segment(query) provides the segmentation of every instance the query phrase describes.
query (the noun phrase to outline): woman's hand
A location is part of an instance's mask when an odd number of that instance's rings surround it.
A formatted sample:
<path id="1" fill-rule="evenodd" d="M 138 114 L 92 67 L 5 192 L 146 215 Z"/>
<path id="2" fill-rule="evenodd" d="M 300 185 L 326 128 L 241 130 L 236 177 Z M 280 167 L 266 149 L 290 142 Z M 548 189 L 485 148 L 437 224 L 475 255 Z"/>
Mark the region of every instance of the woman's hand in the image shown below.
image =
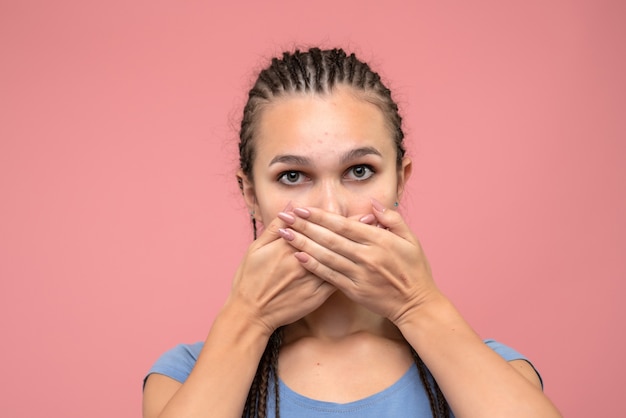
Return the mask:
<path id="1" fill-rule="evenodd" d="M 235 306 L 236 311 L 248 316 L 247 320 L 258 323 L 267 329 L 268 336 L 278 327 L 292 323 L 319 307 L 336 289 L 333 285 L 310 273 L 294 257 L 295 250 L 282 239 L 278 231 L 286 225 L 279 219 L 275 219 L 250 246 L 236 273 L 226 306 Z"/>
<path id="2" fill-rule="evenodd" d="M 408 315 L 430 299 L 440 295 L 432 279 L 430 267 L 419 243 L 398 212 L 386 209 L 374 199 L 372 213 L 356 220 L 315 208 L 296 208 L 292 212 L 279 214 L 279 218 L 289 225 L 289 229 L 281 229 L 277 232 L 298 251 L 295 256 L 306 269 L 339 289 L 351 299 L 378 314 L 386 317 L 399 326 Z"/>

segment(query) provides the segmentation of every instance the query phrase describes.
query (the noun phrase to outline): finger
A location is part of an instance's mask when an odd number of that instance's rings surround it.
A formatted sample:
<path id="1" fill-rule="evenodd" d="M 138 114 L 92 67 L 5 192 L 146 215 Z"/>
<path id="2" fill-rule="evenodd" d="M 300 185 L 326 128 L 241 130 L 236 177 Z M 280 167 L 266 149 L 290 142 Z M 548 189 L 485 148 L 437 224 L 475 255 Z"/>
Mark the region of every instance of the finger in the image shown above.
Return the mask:
<path id="1" fill-rule="evenodd" d="M 323 230 L 331 231 L 335 234 L 357 243 L 366 244 L 371 242 L 371 235 L 372 231 L 370 223 L 375 221 L 366 215 L 353 218 L 349 218 L 336 214 L 325 211 L 321 209 L 308 207 L 306 208 L 299 207 L 294 209 L 292 213 L 295 215 L 295 220 L 290 226 L 294 229 L 308 236 L 317 241 L 323 238 Z M 362 218 L 366 222 L 359 222 Z"/>
<path id="2" fill-rule="evenodd" d="M 279 218 L 275 218 L 270 224 L 266 226 L 260 235 L 255 242 L 255 246 L 261 247 L 270 243 L 280 238 L 279 229 L 286 227 L 286 223 Z M 292 210 L 292 204 L 293 203 L 289 202 L 283 211 L 287 212 Z"/>
<path id="3" fill-rule="evenodd" d="M 373 210 L 372 212 L 381 226 L 393 233 L 411 242 L 415 241 L 414 235 L 402 217 L 397 211 L 387 208 L 381 203 L 372 197 L 372 206 Z"/>
<path id="4" fill-rule="evenodd" d="M 281 228 L 278 233 L 294 248 L 305 254 L 314 258 L 321 264 L 335 271 L 340 271 L 348 276 L 352 275 L 360 259 L 353 254 L 360 254 L 355 249 L 356 244 L 331 232 L 326 232 L 336 239 L 327 239 L 320 243 L 298 232 L 288 228 L 284 229 Z"/>
<path id="5" fill-rule="evenodd" d="M 313 291 L 310 298 L 306 298 L 313 304 L 311 311 L 322 305 L 337 289 L 330 281 L 321 280 L 319 284 Z"/>
<path id="6" fill-rule="evenodd" d="M 256 248 L 262 247 L 280 238 L 280 236 L 278 232 L 280 228 L 284 228 L 286 225 L 278 218 L 273 220 L 270 224 L 266 226 L 253 244 Z"/>
<path id="7" fill-rule="evenodd" d="M 323 264 L 309 254 L 302 252 L 298 252 L 294 254 L 295 257 L 305 269 L 336 288 L 341 290 L 346 289 L 354 282 L 347 276 Z"/>
<path id="8" fill-rule="evenodd" d="M 368 214 L 363 216 L 359 218 L 359 222 L 365 224 L 377 226 L 378 225 L 376 217 L 371 213 Z"/>
<path id="9" fill-rule="evenodd" d="M 363 249 L 364 243 L 353 241 L 359 234 L 350 234 L 352 239 L 341 234 L 349 230 L 349 223 L 352 227 L 363 228 L 365 224 L 359 224 L 358 217 L 354 219 L 350 219 L 339 217 L 338 222 L 344 222 L 344 227 L 337 227 L 341 232 L 336 232 L 298 216 L 294 212 L 290 213 L 279 213 L 278 217 L 291 227 L 289 231 L 282 229 L 278 232 L 288 241 L 292 241 L 295 237 L 290 231 L 297 231 L 320 246 L 331 250 L 352 259 L 352 255 Z M 301 250 L 311 253 L 314 257 L 318 258 L 318 253 L 312 253 L 309 247 L 297 243 L 304 243 L 301 239 L 292 245 Z M 307 216 L 310 216 L 310 212 L 306 211 Z M 374 215 L 370 216 L 375 219 Z"/>

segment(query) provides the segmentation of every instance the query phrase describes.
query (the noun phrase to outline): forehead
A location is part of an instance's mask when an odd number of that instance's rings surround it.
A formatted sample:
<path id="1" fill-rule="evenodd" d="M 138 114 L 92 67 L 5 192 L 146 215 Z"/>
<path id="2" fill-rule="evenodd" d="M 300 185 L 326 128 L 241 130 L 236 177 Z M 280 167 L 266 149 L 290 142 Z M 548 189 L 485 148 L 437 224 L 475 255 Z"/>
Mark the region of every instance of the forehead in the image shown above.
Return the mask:
<path id="1" fill-rule="evenodd" d="M 390 154 L 393 159 L 396 153 L 392 135 L 386 123 L 385 116 L 380 108 L 360 95 L 355 94 L 351 88 L 339 88 L 330 94 L 294 94 L 276 98 L 263 108 L 258 122 L 255 143 L 257 159 L 264 160 L 283 153 L 308 154 L 325 154 L 329 155 L 364 146 L 373 146 L 383 154 Z"/>

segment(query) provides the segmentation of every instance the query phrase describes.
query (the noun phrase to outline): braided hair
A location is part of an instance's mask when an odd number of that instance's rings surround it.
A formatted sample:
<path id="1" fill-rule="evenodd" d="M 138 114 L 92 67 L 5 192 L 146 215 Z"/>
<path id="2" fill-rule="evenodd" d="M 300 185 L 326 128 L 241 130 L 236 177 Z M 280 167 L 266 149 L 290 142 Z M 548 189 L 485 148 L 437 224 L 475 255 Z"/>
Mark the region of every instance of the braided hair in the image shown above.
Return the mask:
<path id="1" fill-rule="evenodd" d="M 255 157 L 255 133 L 263 108 L 276 98 L 292 94 L 314 93 L 322 95 L 332 93 L 336 86 L 348 86 L 361 98 L 375 105 L 382 111 L 396 147 L 396 163 L 399 170 L 405 153 L 403 139 L 402 120 L 397 105 L 391 96 L 391 92 L 383 83 L 379 75 L 370 68 L 368 64 L 360 60 L 353 54 L 348 55 L 341 49 L 322 50 L 318 48 L 313 48 L 303 52 L 298 50 L 283 53 L 282 58 L 273 58 L 270 65 L 259 73 L 258 78 L 248 94 L 248 99 L 243 111 L 239 137 L 240 168 L 244 175 L 253 183 L 253 164 Z M 273 333 L 263 354 L 249 392 L 243 413 L 243 418 L 266 418 L 266 410 L 269 384 L 273 383 L 277 418 L 279 417 L 278 356 L 282 340 L 282 328 Z M 438 385 L 415 350 L 411 351 L 419 372 L 420 378 L 427 393 L 433 417 L 449 417 L 449 407 Z M 255 220 L 252 216 L 253 231 L 255 240 L 257 234 Z M 244 185 L 239 181 L 240 189 Z"/>

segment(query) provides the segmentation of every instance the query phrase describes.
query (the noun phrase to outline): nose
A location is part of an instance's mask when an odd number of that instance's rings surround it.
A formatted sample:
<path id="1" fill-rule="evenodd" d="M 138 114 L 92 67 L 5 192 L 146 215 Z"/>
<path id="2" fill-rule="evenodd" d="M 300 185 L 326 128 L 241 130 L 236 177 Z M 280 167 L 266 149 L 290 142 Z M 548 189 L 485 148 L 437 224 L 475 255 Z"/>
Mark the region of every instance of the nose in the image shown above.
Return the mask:
<path id="1" fill-rule="evenodd" d="M 347 216 L 348 206 L 349 201 L 346 190 L 341 185 L 334 181 L 323 181 L 316 187 L 314 199 L 312 203 L 316 206 L 329 212 L 339 214 L 343 216 Z"/>

